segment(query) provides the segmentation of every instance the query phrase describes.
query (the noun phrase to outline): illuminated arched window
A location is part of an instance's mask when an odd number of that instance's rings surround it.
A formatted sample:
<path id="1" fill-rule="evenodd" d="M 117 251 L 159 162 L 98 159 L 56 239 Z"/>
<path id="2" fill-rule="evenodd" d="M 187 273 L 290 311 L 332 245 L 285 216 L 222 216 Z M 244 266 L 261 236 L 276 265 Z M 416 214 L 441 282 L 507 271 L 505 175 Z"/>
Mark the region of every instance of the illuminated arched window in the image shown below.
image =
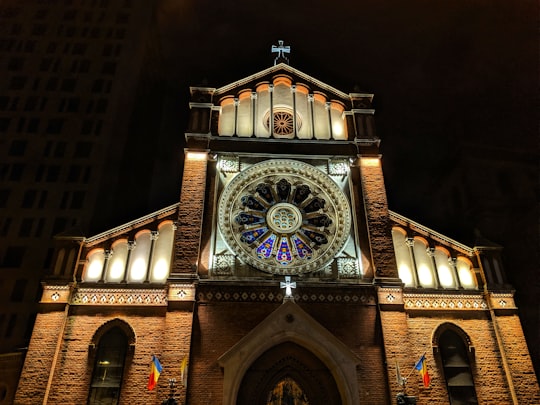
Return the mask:
<path id="1" fill-rule="evenodd" d="M 433 267 L 431 258 L 428 254 L 428 246 L 427 242 L 423 239 L 418 237 L 414 239 L 414 243 L 413 247 L 415 259 L 419 282 L 422 287 L 435 287 L 435 281 L 432 269 Z"/>
<path id="2" fill-rule="evenodd" d="M 442 288 L 454 288 L 456 287 L 454 278 L 452 265 L 450 262 L 450 256 L 448 251 L 440 247 L 437 247 L 434 252 L 435 261 L 440 282 Z"/>
<path id="3" fill-rule="evenodd" d="M 140 282 L 144 282 L 148 265 L 151 243 L 151 232 L 148 230 L 143 230 L 136 235 L 135 240 L 135 246 L 131 254 L 128 273 L 128 281 L 137 283 Z"/>
<path id="4" fill-rule="evenodd" d="M 88 403 L 90 405 L 100 405 L 104 404 L 111 405 L 117 405 L 119 401 L 125 361 L 128 344 L 128 339 L 120 327 L 117 326 L 112 328 L 102 336 L 98 344 L 91 382 Z"/>
<path id="5" fill-rule="evenodd" d="M 151 281 L 159 283 L 161 282 L 165 282 L 169 275 L 174 238 L 174 226 L 172 221 L 167 221 L 160 224 L 158 228 L 159 233 L 155 245 L 152 260 L 152 265 L 150 277 Z"/>
<path id="6" fill-rule="evenodd" d="M 438 339 L 438 345 L 449 397 L 451 405 L 472 404 L 477 404 L 474 382 L 469 359 L 469 351 L 462 337 L 455 328 L 448 327 L 443 330 Z"/>
<path id="7" fill-rule="evenodd" d="M 103 249 L 96 249 L 89 252 L 83 275 L 83 281 L 88 282 L 92 282 L 99 281 L 101 277 L 104 265 L 105 258 Z"/>
<path id="8" fill-rule="evenodd" d="M 114 242 L 112 246 L 112 255 L 109 261 L 107 273 L 107 282 L 119 282 L 123 281 L 126 264 L 128 252 L 128 248 L 127 239 L 122 239 Z"/>
<path id="9" fill-rule="evenodd" d="M 396 259 L 398 270 L 399 277 L 406 286 L 414 286 L 414 281 L 412 272 L 414 271 L 408 246 L 406 240 L 406 235 L 405 231 L 400 228 L 393 228 L 392 231 L 393 242 Z"/>
<path id="10" fill-rule="evenodd" d="M 477 283 L 476 278 L 474 272 L 472 268 L 472 263 L 466 258 L 462 257 L 458 257 L 456 261 L 456 265 L 457 271 L 461 286 L 466 289 L 477 289 Z"/>

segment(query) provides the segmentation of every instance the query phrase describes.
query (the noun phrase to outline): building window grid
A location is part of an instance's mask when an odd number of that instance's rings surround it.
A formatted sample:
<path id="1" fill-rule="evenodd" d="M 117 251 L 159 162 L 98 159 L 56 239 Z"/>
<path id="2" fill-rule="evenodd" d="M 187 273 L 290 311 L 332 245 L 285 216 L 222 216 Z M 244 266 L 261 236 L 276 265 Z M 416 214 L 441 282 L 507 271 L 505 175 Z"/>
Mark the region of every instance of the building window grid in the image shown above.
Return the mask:
<path id="1" fill-rule="evenodd" d="M 23 218 L 20 223 L 19 232 L 19 237 L 30 237 L 32 233 L 34 218 Z"/>

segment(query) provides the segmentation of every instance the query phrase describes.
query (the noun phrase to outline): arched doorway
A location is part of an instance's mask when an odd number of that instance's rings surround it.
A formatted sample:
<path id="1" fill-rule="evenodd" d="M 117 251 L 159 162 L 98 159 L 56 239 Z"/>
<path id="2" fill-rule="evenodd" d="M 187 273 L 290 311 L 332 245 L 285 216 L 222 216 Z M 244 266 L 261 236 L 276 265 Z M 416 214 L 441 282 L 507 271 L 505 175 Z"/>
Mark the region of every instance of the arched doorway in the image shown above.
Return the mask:
<path id="1" fill-rule="evenodd" d="M 307 349 L 293 342 L 285 342 L 271 348 L 262 354 L 247 370 L 242 380 L 239 390 L 237 400 L 237 405 L 330 405 L 343 403 L 333 376 L 325 364 Z"/>

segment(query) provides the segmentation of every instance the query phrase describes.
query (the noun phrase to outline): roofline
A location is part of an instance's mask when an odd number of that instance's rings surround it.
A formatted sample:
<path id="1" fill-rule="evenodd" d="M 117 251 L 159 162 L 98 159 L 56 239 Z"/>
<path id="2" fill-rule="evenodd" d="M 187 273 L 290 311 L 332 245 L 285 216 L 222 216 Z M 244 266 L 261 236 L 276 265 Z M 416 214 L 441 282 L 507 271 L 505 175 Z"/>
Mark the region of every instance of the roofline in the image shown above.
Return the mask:
<path id="1" fill-rule="evenodd" d="M 271 67 L 229 84 L 215 90 L 214 95 L 218 95 L 229 91 L 246 84 L 251 81 L 253 81 L 272 73 L 283 69 L 300 77 L 307 82 L 311 83 L 327 91 L 333 92 L 341 98 L 350 99 L 350 95 L 343 92 L 304 73 L 297 69 L 296 69 L 285 63 L 281 63 Z"/>
<path id="2" fill-rule="evenodd" d="M 391 220 L 400 224 L 408 227 L 422 234 L 440 242 L 451 245 L 454 248 L 470 256 L 474 256 L 474 249 L 468 246 L 456 241 L 429 228 L 405 217 L 390 210 L 389 211 L 389 216 Z"/>
<path id="3" fill-rule="evenodd" d="M 140 224 L 142 224 L 156 218 L 162 217 L 172 213 L 179 207 L 180 203 L 179 202 L 174 204 L 157 211 L 151 213 L 145 216 L 136 219 L 129 222 L 96 235 L 90 237 L 85 240 L 86 244 L 90 244 L 102 240 L 106 239 L 111 236 L 123 233 L 127 230 L 131 229 L 135 227 Z"/>

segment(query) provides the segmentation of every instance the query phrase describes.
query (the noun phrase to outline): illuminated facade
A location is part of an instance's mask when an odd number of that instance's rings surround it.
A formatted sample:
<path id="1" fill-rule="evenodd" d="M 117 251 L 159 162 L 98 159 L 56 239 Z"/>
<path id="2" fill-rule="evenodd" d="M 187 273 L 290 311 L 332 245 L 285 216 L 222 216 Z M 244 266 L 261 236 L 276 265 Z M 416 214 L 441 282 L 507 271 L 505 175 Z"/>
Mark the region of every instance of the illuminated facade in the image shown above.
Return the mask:
<path id="1" fill-rule="evenodd" d="M 15 402 L 85 403 L 159 403 L 169 395 L 168 379 L 177 379 L 177 402 L 184 404 L 391 404 L 404 389 L 396 380 L 397 364 L 407 379 L 406 392 L 420 403 L 455 404 L 538 403 L 540 395 L 510 287 L 506 282 L 497 246 L 466 246 L 388 210 L 371 94 L 346 94 L 285 64 L 279 64 L 221 88 L 193 87 L 180 203 L 90 238 L 58 240 L 52 275 L 44 281 L 44 292 Z M 157 355 L 164 368 L 156 390 L 146 390 L 151 355 Z M 425 388 L 419 375 L 408 373 L 424 352 L 431 383 Z"/>

